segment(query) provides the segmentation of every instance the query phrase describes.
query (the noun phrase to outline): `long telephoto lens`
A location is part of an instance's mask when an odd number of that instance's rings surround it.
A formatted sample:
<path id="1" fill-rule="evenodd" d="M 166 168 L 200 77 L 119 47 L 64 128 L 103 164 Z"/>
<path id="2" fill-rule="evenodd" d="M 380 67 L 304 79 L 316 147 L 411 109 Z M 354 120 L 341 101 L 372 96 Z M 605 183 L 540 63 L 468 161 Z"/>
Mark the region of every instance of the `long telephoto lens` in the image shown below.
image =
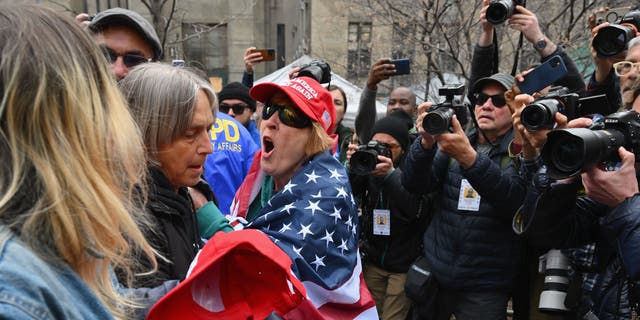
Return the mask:
<path id="1" fill-rule="evenodd" d="M 625 137 L 623 133 L 617 130 L 592 130 L 584 128 L 572 128 L 570 129 L 562 129 L 549 132 L 547 141 L 542 150 L 542 156 L 547 168 L 548 176 L 553 179 L 562 179 L 574 176 L 592 168 L 608 159 L 616 158 L 618 148 L 626 144 Z"/>
<path id="2" fill-rule="evenodd" d="M 515 6 L 512 0 L 492 0 L 489 5 L 486 11 L 486 17 L 489 22 L 495 25 L 500 24 L 507 20 L 515 11 Z"/>
<path id="3" fill-rule="evenodd" d="M 635 31 L 631 27 L 620 25 L 610 25 L 599 30 L 593 40 L 593 46 L 599 56 L 606 57 L 614 56 L 625 50 L 627 44 L 635 35 Z"/>
<path id="4" fill-rule="evenodd" d="M 544 99 L 526 106 L 522 111 L 520 119 L 525 128 L 530 131 L 534 131 L 553 128 L 555 124 L 555 115 L 560 109 L 560 102 L 555 99 Z"/>
<path id="5" fill-rule="evenodd" d="M 422 125 L 425 131 L 431 135 L 437 135 L 445 132 L 450 128 L 452 118 L 455 113 L 451 108 L 439 108 L 430 112 L 424 117 Z"/>

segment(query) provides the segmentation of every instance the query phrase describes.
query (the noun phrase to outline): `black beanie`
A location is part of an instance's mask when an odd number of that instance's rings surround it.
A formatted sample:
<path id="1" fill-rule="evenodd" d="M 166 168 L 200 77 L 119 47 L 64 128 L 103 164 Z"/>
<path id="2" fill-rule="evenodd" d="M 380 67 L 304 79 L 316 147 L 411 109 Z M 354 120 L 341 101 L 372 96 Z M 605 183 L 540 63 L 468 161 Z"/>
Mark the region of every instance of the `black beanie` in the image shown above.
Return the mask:
<path id="1" fill-rule="evenodd" d="M 406 153 L 409 142 L 409 129 L 406 121 L 400 117 L 394 115 L 390 115 L 379 120 L 374 124 L 372 131 L 372 136 L 378 133 L 383 133 L 391 135 L 395 139 L 396 139 Z"/>
<path id="2" fill-rule="evenodd" d="M 222 88 L 222 90 L 218 94 L 218 98 L 220 102 L 227 99 L 238 99 L 243 101 L 248 104 L 252 111 L 256 111 L 256 102 L 249 94 L 249 88 L 239 82 L 231 82 Z"/>

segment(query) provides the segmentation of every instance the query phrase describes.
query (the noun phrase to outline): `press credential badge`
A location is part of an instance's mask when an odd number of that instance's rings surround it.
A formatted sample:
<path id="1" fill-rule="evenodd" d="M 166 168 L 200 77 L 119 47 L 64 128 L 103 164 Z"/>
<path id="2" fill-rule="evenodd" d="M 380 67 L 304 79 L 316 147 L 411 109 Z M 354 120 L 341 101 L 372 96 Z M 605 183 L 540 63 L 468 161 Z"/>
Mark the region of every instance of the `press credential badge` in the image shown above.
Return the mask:
<path id="1" fill-rule="evenodd" d="M 462 179 L 461 184 L 458 205 L 458 210 L 477 211 L 479 210 L 481 196 L 477 193 L 466 179 Z"/>

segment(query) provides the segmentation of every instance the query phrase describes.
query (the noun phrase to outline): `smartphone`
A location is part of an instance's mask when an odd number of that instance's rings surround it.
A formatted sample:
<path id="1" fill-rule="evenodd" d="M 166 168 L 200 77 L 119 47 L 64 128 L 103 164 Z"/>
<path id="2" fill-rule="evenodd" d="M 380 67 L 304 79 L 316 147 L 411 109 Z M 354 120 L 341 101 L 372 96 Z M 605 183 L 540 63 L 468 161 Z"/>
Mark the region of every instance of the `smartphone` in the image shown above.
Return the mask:
<path id="1" fill-rule="evenodd" d="M 535 68 L 526 75 L 523 82 L 517 84 L 518 88 L 520 89 L 521 93 L 532 94 L 539 91 L 544 88 L 563 78 L 567 75 L 567 69 L 562 59 L 559 55 L 557 55 L 552 57 L 542 64 Z"/>
<path id="2" fill-rule="evenodd" d="M 255 49 L 251 51 L 252 53 L 256 52 L 260 52 L 263 59 L 263 61 L 274 61 L 276 57 L 275 53 L 275 49 Z"/>
<path id="3" fill-rule="evenodd" d="M 407 58 L 401 58 L 403 59 L 398 59 L 392 60 L 388 63 L 394 64 L 396 72 L 393 76 L 410 74 L 410 60 Z"/>

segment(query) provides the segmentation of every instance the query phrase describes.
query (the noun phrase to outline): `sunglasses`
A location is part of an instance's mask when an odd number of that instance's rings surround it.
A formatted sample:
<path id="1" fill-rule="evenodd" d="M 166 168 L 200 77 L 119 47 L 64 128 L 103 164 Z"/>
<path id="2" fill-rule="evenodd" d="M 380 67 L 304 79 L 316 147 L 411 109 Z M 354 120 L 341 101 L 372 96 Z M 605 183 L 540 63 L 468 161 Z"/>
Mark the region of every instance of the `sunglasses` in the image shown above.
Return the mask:
<path id="1" fill-rule="evenodd" d="M 131 68 L 140 64 L 153 61 L 152 59 L 146 58 L 142 56 L 131 54 L 126 54 L 122 55 L 117 53 L 111 49 L 107 47 L 102 47 L 104 55 L 110 63 L 115 63 L 119 56 L 123 58 L 123 62 L 126 67 Z"/>
<path id="2" fill-rule="evenodd" d="M 312 123 L 310 118 L 306 116 L 303 112 L 296 108 L 291 106 L 285 106 L 271 103 L 267 103 L 263 108 L 262 115 L 262 120 L 268 120 L 277 110 L 279 119 L 282 123 L 288 126 L 298 128 L 303 128 L 311 126 Z"/>
<path id="3" fill-rule="evenodd" d="M 221 103 L 219 107 L 220 111 L 226 113 L 228 113 L 230 109 L 233 110 L 234 114 L 238 115 L 243 113 L 245 109 L 245 108 L 249 107 L 248 105 L 244 104 L 232 104 Z"/>
<path id="4" fill-rule="evenodd" d="M 490 98 L 491 99 L 494 106 L 500 108 L 504 107 L 506 105 L 506 101 L 503 93 L 494 95 L 488 95 L 484 93 L 480 92 L 481 93 L 476 93 L 475 96 L 477 100 L 476 104 L 479 105 L 484 105 L 486 101 Z"/>

